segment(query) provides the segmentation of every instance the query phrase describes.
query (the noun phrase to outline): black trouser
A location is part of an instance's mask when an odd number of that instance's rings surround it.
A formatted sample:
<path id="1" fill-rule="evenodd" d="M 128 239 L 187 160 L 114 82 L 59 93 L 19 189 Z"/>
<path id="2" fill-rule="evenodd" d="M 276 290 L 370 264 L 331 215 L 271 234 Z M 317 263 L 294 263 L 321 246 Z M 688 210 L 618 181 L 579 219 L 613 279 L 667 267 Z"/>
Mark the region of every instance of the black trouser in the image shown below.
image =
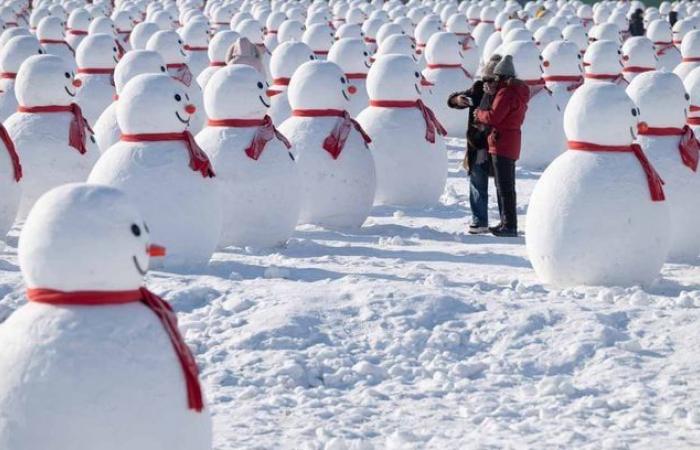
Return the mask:
<path id="1" fill-rule="evenodd" d="M 497 155 L 492 155 L 495 183 L 496 188 L 502 228 L 517 231 L 517 218 L 516 201 L 515 178 L 515 160 Z"/>

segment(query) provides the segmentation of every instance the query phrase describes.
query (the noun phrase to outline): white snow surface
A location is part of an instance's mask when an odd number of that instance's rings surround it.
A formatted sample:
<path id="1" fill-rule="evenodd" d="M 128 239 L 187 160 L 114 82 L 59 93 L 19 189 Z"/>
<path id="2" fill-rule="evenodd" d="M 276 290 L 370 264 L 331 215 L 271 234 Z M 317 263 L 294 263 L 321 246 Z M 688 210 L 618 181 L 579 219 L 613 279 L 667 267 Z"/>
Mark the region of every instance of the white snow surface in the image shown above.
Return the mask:
<path id="1" fill-rule="evenodd" d="M 336 232 L 309 226 L 300 227 L 286 247 L 273 250 L 229 249 L 215 254 L 212 262 L 198 273 L 179 274 L 154 271 L 147 278 L 147 285 L 172 303 L 178 313 L 182 329 L 200 364 L 201 376 L 213 414 L 215 450 L 247 448 L 344 449 L 456 449 L 547 448 L 551 449 L 690 448 L 700 447 L 700 267 L 688 265 L 665 265 L 661 278 L 647 288 L 581 288 L 553 290 L 539 283 L 526 256 L 524 239 L 469 235 L 468 183 L 460 167 L 464 140 L 450 140 L 450 170 L 447 188 L 438 206 L 428 209 L 375 208 L 362 230 Z M 0 258 L 0 321 L 25 302 L 21 277 L 16 262 L 16 229 Z M 523 230 L 528 199 L 539 174 L 518 171 L 518 210 Z M 494 224 L 498 213 L 493 189 L 489 210 Z"/>

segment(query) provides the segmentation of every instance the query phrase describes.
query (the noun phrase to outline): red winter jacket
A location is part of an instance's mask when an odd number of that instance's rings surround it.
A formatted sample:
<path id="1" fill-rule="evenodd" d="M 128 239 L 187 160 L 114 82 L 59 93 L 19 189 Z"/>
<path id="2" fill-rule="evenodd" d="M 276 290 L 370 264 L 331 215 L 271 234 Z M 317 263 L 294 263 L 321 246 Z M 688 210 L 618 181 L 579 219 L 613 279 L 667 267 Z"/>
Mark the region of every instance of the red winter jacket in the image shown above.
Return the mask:
<path id="1" fill-rule="evenodd" d="M 521 129 L 525 116 L 530 95 L 529 87 L 517 78 L 499 82 L 495 96 L 490 110 L 476 110 L 476 118 L 478 122 L 491 126 L 492 130 L 488 137 L 489 153 L 515 160 L 519 159 L 521 147 Z"/>

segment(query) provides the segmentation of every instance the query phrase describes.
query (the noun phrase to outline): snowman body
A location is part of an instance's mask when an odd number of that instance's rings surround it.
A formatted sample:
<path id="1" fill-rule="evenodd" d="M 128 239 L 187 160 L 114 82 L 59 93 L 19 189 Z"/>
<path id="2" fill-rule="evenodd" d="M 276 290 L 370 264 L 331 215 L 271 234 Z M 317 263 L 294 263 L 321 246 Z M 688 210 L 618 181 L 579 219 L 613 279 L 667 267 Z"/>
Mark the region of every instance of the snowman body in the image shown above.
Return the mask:
<path id="1" fill-rule="evenodd" d="M 121 135 L 121 133 L 117 123 L 116 114 L 116 102 L 112 102 L 101 114 L 93 127 L 97 146 L 100 152 L 103 153 L 113 145 L 118 142 Z"/>
<path id="2" fill-rule="evenodd" d="M 0 198 L 0 241 L 4 241 L 5 237 L 10 230 L 15 220 L 18 211 L 22 190 L 22 182 L 16 180 L 12 161 L 5 145 L 0 140 L 0 190 L 3 194 Z"/>
<path id="3" fill-rule="evenodd" d="M 76 98 L 81 106 L 84 115 L 90 124 L 95 124 L 102 113 L 113 101 L 115 93 L 113 82 L 113 76 L 110 74 L 78 74 L 77 78 L 81 80 L 82 85 Z"/>

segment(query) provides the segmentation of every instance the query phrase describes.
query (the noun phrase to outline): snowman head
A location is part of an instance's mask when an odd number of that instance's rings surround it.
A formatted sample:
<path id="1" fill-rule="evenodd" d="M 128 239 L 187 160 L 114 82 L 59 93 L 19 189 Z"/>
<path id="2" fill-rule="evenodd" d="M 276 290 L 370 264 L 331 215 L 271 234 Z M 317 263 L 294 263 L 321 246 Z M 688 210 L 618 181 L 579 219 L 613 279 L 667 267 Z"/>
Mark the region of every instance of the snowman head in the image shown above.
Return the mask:
<path id="1" fill-rule="evenodd" d="M 36 55 L 28 58 L 21 65 L 16 77 L 15 94 L 20 105 L 29 107 L 34 106 L 45 106 L 49 105 L 66 106 L 74 102 L 77 89 L 80 85 L 80 81 L 74 80 L 74 74 L 71 68 L 63 58 L 53 55 Z M 37 89 L 38 85 L 42 89 Z"/>
<path id="2" fill-rule="evenodd" d="M 76 50 L 76 64 L 81 68 L 101 68 L 110 69 L 115 67 L 119 61 L 119 51 L 114 37 L 108 34 L 92 34 L 87 36 L 81 41 Z"/>
<path id="3" fill-rule="evenodd" d="M 92 20 L 89 27 L 88 34 L 95 34 L 100 33 L 109 34 L 115 37 L 115 27 L 113 21 L 107 17 L 101 16 Z"/>
<path id="4" fill-rule="evenodd" d="M 635 36 L 627 39 L 623 45 L 621 52 L 624 66 L 632 66 L 650 68 L 656 68 L 658 59 L 656 53 L 653 43 L 648 38 L 641 36 Z"/>
<path id="5" fill-rule="evenodd" d="M 415 29 L 414 34 L 417 43 L 422 44 L 426 44 L 429 38 L 434 34 L 442 30 L 442 26 L 438 16 L 431 15 L 423 18 L 418 24 Z"/>
<path id="6" fill-rule="evenodd" d="M 190 46 L 201 47 L 206 47 L 209 43 L 209 31 L 207 22 L 197 21 L 190 21 L 183 27 L 179 31 L 180 36 L 185 43 Z"/>
<path id="7" fill-rule="evenodd" d="M 290 78 L 301 64 L 307 62 L 316 60 L 313 52 L 309 46 L 301 42 L 292 41 L 282 43 L 276 47 L 271 56 L 269 66 L 271 75 L 273 79 L 280 78 Z"/>
<path id="8" fill-rule="evenodd" d="M 76 30 L 87 31 L 91 22 L 92 18 L 90 14 L 85 8 L 79 8 L 72 11 L 68 17 L 67 22 L 67 28 L 72 30 Z"/>
<path id="9" fill-rule="evenodd" d="M 586 83 L 577 89 L 570 99 L 564 114 L 564 130 L 568 141 L 580 141 L 603 145 L 630 145 L 636 137 L 639 114 L 639 109 L 627 95 L 622 87 L 612 83 Z"/>
<path id="10" fill-rule="evenodd" d="M 462 60 L 462 55 L 460 51 L 460 45 L 457 37 L 454 33 L 448 32 L 439 32 L 432 35 L 428 40 L 425 50 L 425 56 L 427 64 L 461 64 Z"/>
<path id="11" fill-rule="evenodd" d="M 207 116 L 213 119 L 258 119 L 263 117 L 270 104 L 266 91 L 267 85 L 261 74 L 257 70 L 250 66 L 238 64 L 234 64 L 221 69 L 214 74 L 206 86 L 204 92 L 204 105 Z M 235 92 L 237 100 L 232 103 L 229 93 Z"/>
<path id="12" fill-rule="evenodd" d="M 47 7 L 36 7 L 30 15 L 29 22 L 31 28 L 36 29 L 39 23 L 43 18 L 48 17 L 50 13 Z"/>
<path id="13" fill-rule="evenodd" d="M 279 27 L 277 37 L 279 42 L 294 41 L 300 41 L 305 30 L 305 26 L 302 22 L 295 20 L 288 19 L 283 22 Z"/>
<path id="14" fill-rule="evenodd" d="M 370 67 L 369 56 L 369 52 L 364 42 L 360 39 L 345 38 L 335 42 L 331 47 L 328 54 L 327 60 L 335 63 L 340 66 L 345 73 L 359 73 L 366 74 Z"/>
<path id="15" fill-rule="evenodd" d="M 700 57 L 700 30 L 694 30 L 689 32 L 683 37 L 681 47 L 681 53 L 684 58 L 696 58 Z"/>
<path id="16" fill-rule="evenodd" d="M 421 84 L 422 78 L 417 65 L 411 57 L 405 55 L 391 54 L 380 56 L 374 63 L 369 71 L 367 81 L 367 89 L 370 100 L 386 100 L 415 101 L 421 97 Z"/>
<path id="17" fill-rule="evenodd" d="M 168 133 L 183 132 L 189 125 L 191 117 L 196 111 L 187 94 L 184 86 L 165 74 L 143 74 L 135 77 L 128 82 L 120 94 L 120 99 L 117 103 L 117 122 L 123 133 L 130 134 L 155 133 Z"/>
<path id="18" fill-rule="evenodd" d="M 116 12 L 112 15 L 112 19 L 114 23 L 116 30 L 121 31 L 128 31 L 133 28 L 133 24 L 132 19 L 128 11 L 122 10 Z"/>
<path id="19" fill-rule="evenodd" d="M 6 44 L 1 47 L 0 54 L 0 72 L 16 73 L 23 62 L 29 57 L 43 54 L 44 52 L 37 39 L 32 36 L 18 36 L 9 40 Z"/>
<path id="20" fill-rule="evenodd" d="M 700 106 L 700 70 L 697 68 L 695 68 L 684 78 L 683 83 L 686 90 L 690 96 L 690 104 L 696 106 Z M 700 117 L 700 112 L 694 112 L 696 111 L 688 113 L 690 117 Z"/>
<path id="21" fill-rule="evenodd" d="M 13 38 L 19 36 L 34 36 L 28 29 L 21 27 L 13 27 L 3 31 L 0 35 L 0 48 L 6 45 L 6 43 Z"/>
<path id="22" fill-rule="evenodd" d="M 44 194 L 36 203 L 28 216 L 19 239 L 18 250 L 19 265 L 27 287 L 68 291 L 114 291 L 139 289 L 149 263 L 150 240 L 148 227 L 125 193 L 112 187 L 79 183 L 61 185 Z"/>
<path id="23" fill-rule="evenodd" d="M 317 23 L 309 26 L 302 36 L 302 41 L 308 45 L 314 52 L 318 52 L 319 55 L 329 51 L 334 42 L 334 31 L 325 23 Z"/>
<path id="24" fill-rule="evenodd" d="M 616 42 L 607 40 L 602 40 L 591 43 L 584 54 L 584 65 L 586 73 L 606 75 L 613 75 L 620 74 L 622 69 L 622 54 Z"/>
<path id="25" fill-rule="evenodd" d="M 187 55 L 184 50 L 182 38 L 174 31 L 163 31 L 161 30 L 152 35 L 147 44 L 145 49 L 159 52 L 167 64 L 180 64 L 185 62 Z"/>
<path id="26" fill-rule="evenodd" d="M 398 54 L 410 56 L 417 64 L 419 59 L 415 43 L 409 36 L 401 34 L 395 34 L 397 35 L 392 35 L 383 40 L 379 46 L 374 58 L 377 58 L 381 55 Z"/>
<path id="27" fill-rule="evenodd" d="M 156 74 L 160 73 L 167 74 L 167 69 L 163 60 L 159 53 L 148 50 L 133 50 L 126 53 L 124 57 L 120 60 L 115 69 L 114 76 L 116 93 L 120 94 L 127 82 L 138 75 L 151 73 Z"/>
<path id="28" fill-rule="evenodd" d="M 535 40 L 537 47 L 542 51 L 550 43 L 554 41 L 562 39 L 561 31 L 558 27 L 552 26 L 547 25 L 539 28 L 534 32 L 533 36 Z"/>
<path id="29" fill-rule="evenodd" d="M 669 127 L 682 128 L 686 121 L 690 104 L 690 95 L 686 93 L 683 83 L 676 74 L 669 72 L 650 71 L 642 73 L 635 77 L 626 90 L 631 99 L 637 104 L 641 111 L 640 121 L 651 127 Z"/>
<path id="30" fill-rule="evenodd" d="M 347 109 L 351 94 L 348 91 L 349 84 L 347 78 L 338 65 L 328 61 L 310 61 L 303 64 L 293 73 L 287 93 L 291 109 L 338 109 L 343 110 Z"/>
<path id="31" fill-rule="evenodd" d="M 64 24 L 60 18 L 53 16 L 47 16 L 40 21 L 38 25 L 36 34 L 39 39 L 61 40 L 64 39 Z"/>
<path id="32" fill-rule="evenodd" d="M 595 41 L 602 40 L 609 40 L 617 43 L 618 45 L 621 44 L 621 37 L 619 28 L 613 23 L 602 23 L 592 28 L 589 34 L 590 38 Z"/>
<path id="33" fill-rule="evenodd" d="M 148 20 L 154 23 L 158 26 L 161 31 L 166 31 L 171 30 L 172 26 L 172 22 L 173 20 L 169 12 L 164 10 L 155 11 Z"/>
<path id="34" fill-rule="evenodd" d="M 501 33 L 504 44 L 517 41 L 531 41 L 534 43 L 535 40 L 532 32 L 524 28 L 515 28 L 505 33 Z"/>
<path id="35" fill-rule="evenodd" d="M 649 24 L 646 32 L 646 36 L 654 43 L 659 42 L 672 42 L 672 29 L 670 24 L 668 21 L 661 19 L 652 20 Z"/>
<path id="36" fill-rule="evenodd" d="M 237 32 L 230 30 L 223 30 L 216 33 L 209 44 L 208 53 L 209 60 L 212 62 L 224 62 L 228 51 L 234 43 L 238 40 L 240 36 Z"/>
<path id="37" fill-rule="evenodd" d="M 371 39 L 376 39 L 377 34 L 379 29 L 385 22 L 385 20 L 380 18 L 375 18 L 373 19 L 368 19 L 363 23 L 361 28 L 363 32 L 365 37 Z"/>
<path id="38" fill-rule="evenodd" d="M 280 11 L 274 11 L 266 18 L 266 28 L 271 31 L 277 31 L 279 27 L 287 18 L 286 14 Z"/>
<path id="39" fill-rule="evenodd" d="M 231 19 L 229 25 L 231 29 L 238 31 L 237 28 L 240 23 L 244 21 L 249 19 L 253 19 L 252 15 L 249 12 L 245 11 L 239 11 L 234 14 Z"/>
<path id="40" fill-rule="evenodd" d="M 382 24 L 376 34 L 376 42 L 379 47 L 385 39 L 392 35 L 401 35 L 405 34 L 404 30 L 399 24 L 392 22 L 389 22 Z"/>
<path id="41" fill-rule="evenodd" d="M 533 41 L 515 41 L 503 45 L 500 53 L 502 56 L 511 55 L 517 76 L 523 80 L 536 80 L 541 78 L 543 73 L 542 68 L 543 59 L 537 47 Z"/>
<path id="42" fill-rule="evenodd" d="M 262 45 L 264 42 L 264 38 L 263 27 L 256 19 L 249 18 L 240 22 L 235 29 L 241 37 L 245 37 L 252 43 L 256 45 Z"/>
<path id="43" fill-rule="evenodd" d="M 559 40 L 549 43 L 542 53 L 543 60 L 542 63 L 544 74 L 546 76 L 579 76 L 583 74 L 582 57 L 576 44 L 568 41 Z"/>
<path id="44" fill-rule="evenodd" d="M 129 40 L 130 44 L 133 49 L 145 49 L 147 44 L 149 40 L 159 29 L 157 25 L 151 22 L 141 22 L 135 26 L 130 35 Z"/>
<path id="45" fill-rule="evenodd" d="M 562 35 L 564 40 L 572 42 L 576 44 L 580 52 L 585 51 L 588 45 L 588 39 L 587 34 L 585 29 L 582 25 L 578 24 L 571 24 L 564 27 L 562 31 Z"/>

